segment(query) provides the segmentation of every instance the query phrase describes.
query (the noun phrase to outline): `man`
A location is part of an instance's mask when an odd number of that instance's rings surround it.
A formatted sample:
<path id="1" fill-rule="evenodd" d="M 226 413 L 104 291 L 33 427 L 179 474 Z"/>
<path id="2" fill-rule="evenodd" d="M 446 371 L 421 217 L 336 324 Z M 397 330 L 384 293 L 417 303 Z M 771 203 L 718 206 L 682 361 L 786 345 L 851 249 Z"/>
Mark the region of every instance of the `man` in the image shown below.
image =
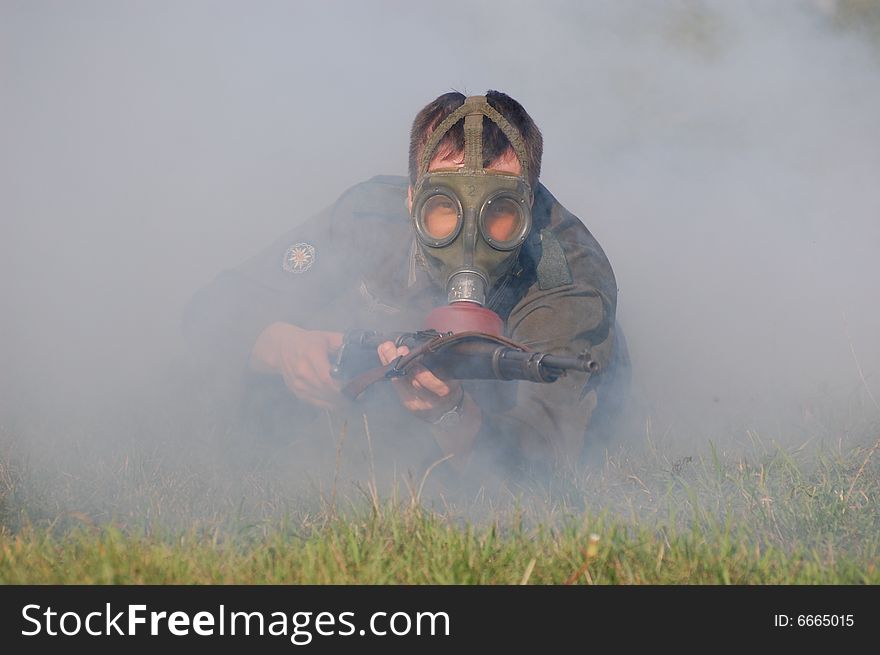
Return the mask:
<path id="1" fill-rule="evenodd" d="M 588 356 L 598 364 L 599 374 L 571 372 L 554 383 L 443 380 L 421 366 L 401 378 L 373 385 L 353 409 L 381 425 L 374 441 L 389 440 L 392 457 L 409 448 L 426 462 L 445 457 L 460 472 L 476 459 L 515 469 L 537 465 L 553 467 L 576 460 L 596 435 L 598 416 L 618 399 L 611 383 L 620 380 L 626 357 L 615 323 L 617 287 L 612 269 L 602 249 L 582 223 L 562 207 L 538 181 L 542 152 L 541 132 L 519 103 L 503 93 L 490 91 L 484 96 L 442 95 L 419 111 L 412 128 L 409 158 L 409 179 L 379 176 L 348 190 L 334 205 L 235 270 L 225 272 L 193 298 L 184 321 L 185 334 L 215 379 L 236 380 L 249 411 L 268 431 L 301 429 L 322 410 L 343 414 L 352 412 L 331 372 L 331 363 L 347 329 L 362 328 L 384 332 L 420 330 L 431 311 L 457 302 L 498 314 L 505 336 L 536 351 Z M 387 342 L 378 347 L 378 359 L 386 365 L 408 350 Z"/>

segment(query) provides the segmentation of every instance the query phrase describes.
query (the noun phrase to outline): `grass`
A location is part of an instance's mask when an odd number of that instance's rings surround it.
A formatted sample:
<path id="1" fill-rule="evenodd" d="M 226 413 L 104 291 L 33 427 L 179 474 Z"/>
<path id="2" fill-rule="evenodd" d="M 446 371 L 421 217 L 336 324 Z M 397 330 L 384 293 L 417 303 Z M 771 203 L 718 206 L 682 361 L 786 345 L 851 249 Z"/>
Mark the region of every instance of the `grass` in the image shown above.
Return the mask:
<path id="1" fill-rule="evenodd" d="M 479 495 L 457 504 L 446 499 L 416 502 L 414 496 L 393 494 L 380 500 L 372 490 L 353 495 L 312 493 L 307 502 L 260 482 L 258 505 L 230 513 L 231 499 L 217 500 L 215 511 L 185 518 L 192 506 L 178 511 L 184 522 L 160 520 L 183 491 L 195 493 L 191 474 L 164 472 L 160 478 L 144 474 L 161 468 L 146 460 L 135 466 L 127 458 L 122 483 L 141 502 L 117 514 L 106 520 L 96 520 L 103 510 L 46 510 L 36 519 L 28 514 L 50 496 L 29 494 L 18 470 L 6 463 L 0 471 L 0 509 L 5 508 L 5 526 L 0 533 L 0 582 L 8 584 L 76 583 L 119 584 L 213 583 L 456 584 L 880 584 L 880 456 L 876 455 L 880 441 L 866 441 L 847 450 L 823 443 L 784 448 L 749 434 L 749 447 L 734 453 L 712 443 L 679 458 L 648 440 L 646 447 L 632 452 L 622 449 L 601 464 L 526 494 L 509 495 L 505 503 Z"/>
<path id="2" fill-rule="evenodd" d="M 94 532 L 81 528 L 59 538 L 30 530 L 4 537 L 0 549 L 0 581 L 5 583 L 186 584 L 272 583 L 385 584 L 515 584 L 525 581 L 532 584 L 584 583 L 589 584 L 838 584 L 879 583 L 880 574 L 871 562 L 876 561 L 876 543 L 860 554 L 836 554 L 831 550 L 797 548 L 788 552 L 773 546 L 762 547 L 746 533 L 721 529 L 713 533 L 661 534 L 600 519 L 578 526 L 543 530 L 501 529 L 497 526 L 462 530 L 437 515 L 392 509 L 364 520 L 337 520 L 306 535 L 292 534 L 280 528 L 258 541 L 219 540 L 190 533 L 167 538 L 127 535 L 111 527 Z"/>

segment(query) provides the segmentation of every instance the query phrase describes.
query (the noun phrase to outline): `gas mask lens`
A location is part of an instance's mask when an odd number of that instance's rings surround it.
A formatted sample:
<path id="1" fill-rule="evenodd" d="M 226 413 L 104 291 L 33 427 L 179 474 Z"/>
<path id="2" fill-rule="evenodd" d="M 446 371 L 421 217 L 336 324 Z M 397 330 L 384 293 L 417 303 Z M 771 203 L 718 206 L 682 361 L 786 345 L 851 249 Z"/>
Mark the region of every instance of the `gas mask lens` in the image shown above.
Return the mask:
<path id="1" fill-rule="evenodd" d="M 456 237 L 462 222 L 462 213 L 459 202 L 455 199 L 445 194 L 436 194 L 429 197 L 422 205 L 418 214 L 417 227 L 427 242 L 436 247 L 444 245 L 450 242 Z"/>
<path id="2" fill-rule="evenodd" d="M 480 214 L 480 226 L 484 239 L 494 248 L 502 250 L 513 249 L 521 243 L 527 230 L 527 224 L 523 203 L 510 196 L 501 195 L 491 198 L 484 204 Z"/>

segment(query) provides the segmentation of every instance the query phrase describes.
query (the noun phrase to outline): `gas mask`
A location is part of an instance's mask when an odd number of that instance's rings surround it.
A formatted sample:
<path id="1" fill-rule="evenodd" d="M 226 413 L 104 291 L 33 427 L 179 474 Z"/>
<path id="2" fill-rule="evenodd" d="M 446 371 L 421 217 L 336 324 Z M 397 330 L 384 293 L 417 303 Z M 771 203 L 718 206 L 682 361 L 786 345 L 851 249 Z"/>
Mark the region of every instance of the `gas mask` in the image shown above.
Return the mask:
<path id="1" fill-rule="evenodd" d="M 426 263 L 430 277 L 446 288 L 448 304 L 468 303 L 478 307 L 485 305 L 487 291 L 509 271 L 516 260 L 532 225 L 531 207 L 532 191 L 528 181 L 528 165 L 522 136 L 504 117 L 486 102 L 485 96 L 473 96 L 438 125 L 427 142 L 421 159 L 418 181 L 413 193 L 412 215 L 419 249 Z M 521 166 L 521 176 L 483 169 L 482 128 L 484 115 L 496 123 L 509 140 Z M 442 137 L 461 119 L 464 119 L 465 143 L 464 166 L 459 169 L 427 171 Z"/>

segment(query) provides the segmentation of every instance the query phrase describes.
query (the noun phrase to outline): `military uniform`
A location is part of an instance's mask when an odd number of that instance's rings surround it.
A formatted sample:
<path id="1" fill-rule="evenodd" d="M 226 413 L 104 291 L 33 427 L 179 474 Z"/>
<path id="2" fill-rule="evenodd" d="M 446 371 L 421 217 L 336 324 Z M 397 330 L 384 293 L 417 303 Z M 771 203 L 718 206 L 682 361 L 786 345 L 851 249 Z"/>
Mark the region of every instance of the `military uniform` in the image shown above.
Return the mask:
<path id="1" fill-rule="evenodd" d="M 236 269 L 224 272 L 194 296 L 185 315 L 184 332 L 212 379 L 234 382 L 250 415 L 260 421 L 265 432 L 290 431 L 309 422 L 305 417 L 316 412 L 298 402 L 278 378 L 247 373 L 250 351 L 263 329 L 277 320 L 309 329 L 343 332 L 355 328 L 386 332 L 419 330 L 430 309 L 446 303 L 445 291 L 429 280 L 415 240 L 406 205 L 408 178 L 379 176 L 349 189 L 337 202 L 311 220 L 290 230 L 271 246 Z M 617 288 L 612 269 L 602 249 L 580 220 L 562 207 L 541 184 L 535 192 L 532 229 L 512 269 L 488 292 L 486 305 L 504 320 L 508 337 L 537 351 L 571 355 L 587 353 L 601 366 L 599 376 L 572 372 L 551 384 L 503 381 L 465 381 L 465 387 L 483 411 L 483 426 L 475 444 L 482 456 L 511 465 L 532 461 L 557 462 L 580 452 L 585 438 L 591 439 L 591 416 L 613 400 L 606 390 L 611 379 L 619 379 L 625 353 L 615 327 Z M 432 427 L 401 407 L 388 383 L 379 383 L 370 388 L 353 411 L 370 417 L 374 442 L 382 439 L 385 430 L 427 462 L 433 455 Z M 403 450 L 394 444 L 388 452 L 400 454 Z"/>

